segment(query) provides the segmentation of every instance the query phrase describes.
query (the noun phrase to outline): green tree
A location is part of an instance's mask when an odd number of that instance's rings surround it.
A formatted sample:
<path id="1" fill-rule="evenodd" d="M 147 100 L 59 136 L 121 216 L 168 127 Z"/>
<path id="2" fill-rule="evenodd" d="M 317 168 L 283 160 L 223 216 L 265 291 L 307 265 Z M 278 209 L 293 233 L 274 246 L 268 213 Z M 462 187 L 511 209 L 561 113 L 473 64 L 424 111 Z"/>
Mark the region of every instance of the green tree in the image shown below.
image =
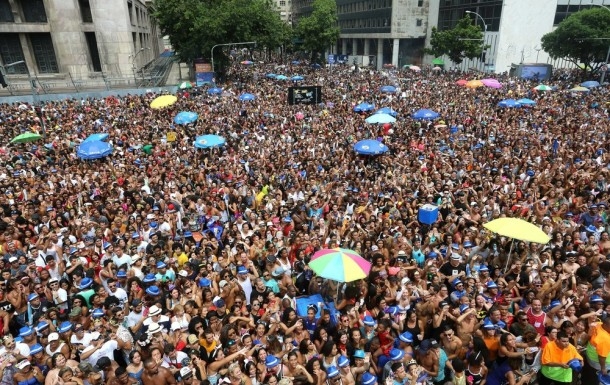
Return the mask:
<path id="1" fill-rule="evenodd" d="M 259 49 L 265 48 L 273 50 L 291 41 L 291 27 L 284 23 L 281 19 L 271 0 L 154 0 L 155 16 L 163 34 L 168 35 L 173 46 L 180 59 L 187 62 L 197 58 L 203 58 L 210 59 L 211 50 L 214 45 L 220 44 L 252 41 L 256 41 Z M 220 63 L 223 56 L 222 50 L 218 49 L 214 51 L 214 60 Z"/>
<path id="2" fill-rule="evenodd" d="M 301 18 L 297 21 L 296 34 L 303 42 L 303 48 L 311 52 L 312 56 L 312 60 L 317 60 L 319 54 L 321 57 L 321 61 L 325 62 L 322 53 L 328 48 L 336 43 L 340 34 L 340 30 L 338 26 L 337 9 L 335 0 L 314 0 L 313 5 L 313 10 L 310 16 Z"/>
<path id="3" fill-rule="evenodd" d="M 459 64 L 466 58 L 471 59 L 481 57 L 483 50 L 487 48 L 484 44 L 483 39 L 483 33 L 479 25 L 475 25 L 469 15 L 459 20 L 457 24 L 453 29 L 440 31 L 435 27 L 432 28 L 430 43 L 430 47 L 425 49 L 425 53 L 438 57 L 446 54 L 454 63 Z"/>
<path id="4" fill-rule="evenodd" d="M 610 43 L 610 11 L 600 8 L 592 8 L 572 14 L 562 21 L 554 31 L 546 34 L 541 39 L 542 49 L 554 59 L 562 58 L 575 64 L 581 65 L 585 74 L 589 70 L 596 71 L 602 66 Z"/>

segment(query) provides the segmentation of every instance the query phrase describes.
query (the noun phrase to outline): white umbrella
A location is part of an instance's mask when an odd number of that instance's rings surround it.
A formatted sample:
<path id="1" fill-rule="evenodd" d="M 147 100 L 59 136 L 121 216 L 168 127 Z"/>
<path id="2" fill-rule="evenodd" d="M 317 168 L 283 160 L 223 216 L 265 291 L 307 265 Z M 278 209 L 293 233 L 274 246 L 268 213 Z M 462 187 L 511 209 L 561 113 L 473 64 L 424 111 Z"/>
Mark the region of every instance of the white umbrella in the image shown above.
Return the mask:
<path id="1" fill-rule="evenodd" d="M 385 114 L 381 113 L 383 114 L 374 114 L 366 119 L 366 122 L 370 124 L 378 124 L 393 123 L 397 120 L 389 114 Z"/>

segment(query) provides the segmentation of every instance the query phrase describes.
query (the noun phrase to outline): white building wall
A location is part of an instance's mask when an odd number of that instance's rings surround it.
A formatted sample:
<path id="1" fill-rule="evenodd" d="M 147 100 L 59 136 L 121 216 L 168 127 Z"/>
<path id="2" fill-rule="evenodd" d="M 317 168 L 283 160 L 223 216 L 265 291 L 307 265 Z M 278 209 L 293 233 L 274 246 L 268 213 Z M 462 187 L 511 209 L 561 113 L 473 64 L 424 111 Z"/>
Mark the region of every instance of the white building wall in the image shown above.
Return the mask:
<path id="1" fill-rule="evenodd" d="M 418 7 L 418 0 L 394 0 L 392 6 L 392 29 L 391 38 L 419 38 L 425 36 L 428 28 L 428 6 L 429 0 L 424 0 L 422 7 Z M 421 20 L 421 25 L 417 27 L 417 21 Z"/>
<path id="2" fill-rule="evenodd" d="M 493 55 L 494 72 L 498 73 L 507 72 L 512 64 L 518 64 L 523 62 L 530 63 L 537 62 L 546 63 L 549 58 L 547 53 L 541 50 L 541 39 L 543 35 L 552 31 L 555 13 L 557 5 L 557 0 L 512 0 L 504 2 L 496 50 Z"/>

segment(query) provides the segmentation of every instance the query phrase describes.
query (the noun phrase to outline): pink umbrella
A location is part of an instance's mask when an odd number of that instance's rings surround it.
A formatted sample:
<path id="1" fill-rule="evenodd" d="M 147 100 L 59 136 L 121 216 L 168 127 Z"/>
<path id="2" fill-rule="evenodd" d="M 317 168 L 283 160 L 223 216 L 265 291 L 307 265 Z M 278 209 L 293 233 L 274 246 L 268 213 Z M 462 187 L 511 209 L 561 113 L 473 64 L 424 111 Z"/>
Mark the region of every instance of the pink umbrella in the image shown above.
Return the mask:
<path id="1" fill-rule="evenodd" d="M 301 112 L 299 112 L 295 114 L 295 118 L 298 120 L 302 120 L 304 118 L 304 114 Z"/>
<path id="2" fill-rule="evenodd" d="M 493 88 L 500 88 L 503 86 L 495 79 L 482 79 L 481 81 L 485 86 Z"/>

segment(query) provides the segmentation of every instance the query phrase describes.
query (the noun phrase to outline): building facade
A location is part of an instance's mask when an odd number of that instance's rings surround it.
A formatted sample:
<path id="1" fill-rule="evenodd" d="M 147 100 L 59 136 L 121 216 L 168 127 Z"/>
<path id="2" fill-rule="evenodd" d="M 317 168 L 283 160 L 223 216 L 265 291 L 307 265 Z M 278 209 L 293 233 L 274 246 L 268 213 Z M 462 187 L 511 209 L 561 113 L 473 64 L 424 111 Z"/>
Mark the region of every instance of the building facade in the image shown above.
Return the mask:
<path id="1" fill-rule="evenodd" d="M 163 50 L 163 42 L 158 28 L 151 14 L 152 0 L 0 0 L 0 65 L 4 66 L 9 79 L 21 79 L 30 75 L 41 80 L 50 79 L 85 79 L 98 77 L 121 78 L 134 77 L 138 70 L 158 56 Z M 10 64 L 24 60 L 24 64 L 10 66 Z"/>
<path id="2" fill-rule="evenodd" d="M 331 53 L 341 55 L 349 55 L 350 59 L 362 65 L 372 65 L 380 69 L 384 65 L 391 64 L 398 67 L 407 64 L 421 64 L 428 23 L 428 6 L 429 0 L 336 0 L 339 26 L 341 31 L 337 45 L 328 49 Z M 293 0 L 293 12 L 295 20 L 312 12 L 312 0 Z"/>
<path id="3" fill-rule="evenodd" d="M 430 0 L 429 17 L 430 22 L 426 42 L 428 46 L 432 27 L 436 26 L 439 30 L 446 30 L 454 27 L 460 19 L 467 15 L 467 11 L 474 12 L 480 16 L 471 14 L 473 21 L 483 28 L 483 20 L 487 28 L 484 37 L 485 44 L 488 48 L 482 57 L 471 60 L 467 59 L 459 65 L 450 62 L 448 58 L 442 58 L 447 68 L 472 69 L 489 72 L 501 73 L 509 71 L 512 65 L 523 63 L 546 63 L 558 68 L 574 67 L 574 64 L 561 59 L 553 60 L 542 50 L 541 39 L 544 35 L 554 30 L 559 23 L 571 14 L 592 7 L 591 0 L 436 0 Z M 594 0 L 593 3 L 610 6 L 610 0 Z M 430 64 L 434 58 L 426 55 L 425 61 Z"/>
<path id="4" fill-rule="evenodd" d="M 275 6 L 280 16 L 281 20 L 290 25 L 292 24 L 292 0 L 274 0 Z"/>

